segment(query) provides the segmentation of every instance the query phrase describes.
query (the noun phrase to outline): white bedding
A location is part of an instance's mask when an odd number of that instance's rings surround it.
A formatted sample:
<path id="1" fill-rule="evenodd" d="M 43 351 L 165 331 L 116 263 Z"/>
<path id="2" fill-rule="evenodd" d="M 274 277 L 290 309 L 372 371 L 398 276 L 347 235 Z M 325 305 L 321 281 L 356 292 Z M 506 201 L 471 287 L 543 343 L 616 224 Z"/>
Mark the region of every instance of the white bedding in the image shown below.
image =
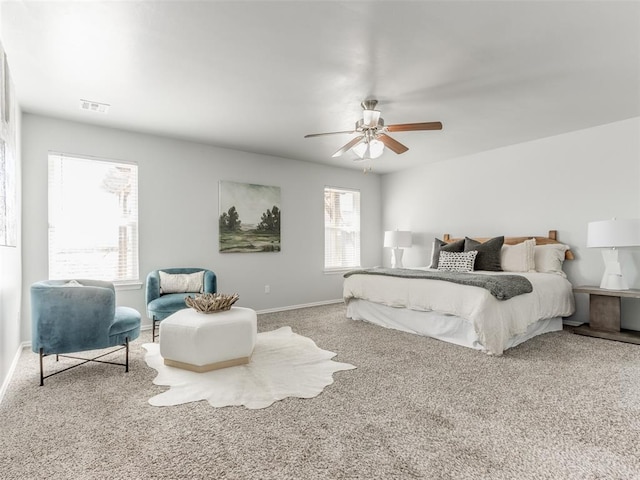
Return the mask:
<path id="1" fill-rule="evenodd" d="M 501 301 L 492 296 L 489 291 L 483 288 L 429 279 L 402 278 L 377 275 L 354 274 L 344 280 L 343 295 L 347 304 L 351 298 L 361 299 L 392 307 L 405 308 L 418 311 L 432 311 L 457 316 L 471 322 L 479 340 L 488 353 L 501 355 L 511 338 L 525 333 L 529 326 L 542 319 L 570 316 L 575 309 L 571 283 L 560 275 L 548 273 L 517 273 L 529 279 L 533 287 L 533 292 L 516 296 L 508 300 Z M 479 275 L 486 274 L 514 274 L 510 272 L 473 272 Z"/>

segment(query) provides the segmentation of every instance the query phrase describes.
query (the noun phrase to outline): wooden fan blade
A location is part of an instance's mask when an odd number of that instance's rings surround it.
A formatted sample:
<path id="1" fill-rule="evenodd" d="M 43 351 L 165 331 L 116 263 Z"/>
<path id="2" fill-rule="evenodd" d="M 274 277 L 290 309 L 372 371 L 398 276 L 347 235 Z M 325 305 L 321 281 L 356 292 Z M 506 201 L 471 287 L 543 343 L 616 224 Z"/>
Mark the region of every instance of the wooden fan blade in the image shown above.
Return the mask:
<path id="1" fill-rule="evenodd" d="M 396 124 L 387 126 L 386 129 L 390 132 L 415 131 L 424 130 L 441 130 L 443 127 L 441 122 L 424 122 L 420 123 Z"/>
<path id="2" fill-rule="evenodd" d="M 353 139 L 333 154 L 332 157 L 336 157 L 340 156 L 349 150 L 353 147 L 358 144 L 364 140 L 364 135 L 359 136 Z"/>
<path id="3" fill-rule="evenodd" d="M 384 143 L 384 145 L 397 154 L 401 154 L 407 151 L 409 147 L 407 147 L 386 134 L 378 134 L 377 139 Z"/>
<path id="4" fill-rule="evenodd" d="M 305 138 L 309 138 L 313 137 L 329 135 L 340 134 L 352 134 L 356 132 L 352 130 L 348 131 L 328 132 L 324 133 L 308 134 L 303 137 Z"/>

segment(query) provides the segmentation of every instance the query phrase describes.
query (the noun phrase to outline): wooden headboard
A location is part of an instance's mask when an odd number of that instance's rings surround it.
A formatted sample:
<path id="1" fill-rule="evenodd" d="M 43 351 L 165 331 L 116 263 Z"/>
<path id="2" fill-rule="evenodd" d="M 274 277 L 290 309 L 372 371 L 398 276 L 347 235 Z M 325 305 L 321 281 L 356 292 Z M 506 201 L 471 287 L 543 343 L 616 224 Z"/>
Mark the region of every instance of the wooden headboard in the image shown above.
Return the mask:
<path id="1" fill-rule="evenodd" d="M 536 241 L 536 245 L 540 245 L 562 243 L 557 240 L 557 230 L 550 230 L 547 237 L 535 236 L 509 237 L 504 237 L 504 243 L 510 245 L 517 244 L 529 239 L 534 238 Z M 451 243 L 460 240 L 459 238 L 453 238 L 448 234 L 444 234 L 443 239 L 446 243 Z M 569 249 L 565 253 L 565 260 L 574 260 L 574 255 Z M 475 238 L 473 239 L 482 243 L 490 239 L 491 238 Z"/>

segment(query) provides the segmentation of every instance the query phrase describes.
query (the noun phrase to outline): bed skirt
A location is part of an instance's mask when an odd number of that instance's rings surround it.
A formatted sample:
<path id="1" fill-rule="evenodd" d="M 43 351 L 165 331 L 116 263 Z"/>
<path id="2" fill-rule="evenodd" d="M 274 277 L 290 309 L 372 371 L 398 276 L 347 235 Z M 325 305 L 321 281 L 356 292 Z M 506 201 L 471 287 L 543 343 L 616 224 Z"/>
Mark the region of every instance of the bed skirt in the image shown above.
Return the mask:
<path id="1" fill-rule="evenodd" d="M 359 299 L 349 299 L 347 306 L 347 317 L 356 320 L 367 321 L 384 327 L 429 337 L 477 350 L 487 351 L 480 342 L 471 322 L 456 316 L 430 311 L 417 311 L 408 309 L 392 307 Z M 511 348 L 541 334 L 562 330 L 562 317 L 556 317 L 549 319 L 544 319 L 530 325 L 525 333 L 509 338 L 503 349 Z"/>

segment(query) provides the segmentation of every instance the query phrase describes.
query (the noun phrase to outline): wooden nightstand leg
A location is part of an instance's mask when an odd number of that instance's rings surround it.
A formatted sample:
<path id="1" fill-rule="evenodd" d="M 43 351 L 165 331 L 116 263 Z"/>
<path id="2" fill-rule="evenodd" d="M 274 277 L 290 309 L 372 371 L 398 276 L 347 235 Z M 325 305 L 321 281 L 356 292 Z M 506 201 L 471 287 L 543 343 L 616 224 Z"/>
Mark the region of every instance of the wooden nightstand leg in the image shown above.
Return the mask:
<path id="1" fill-rule="evenodd" d="M 619 297 L 590 294 L 589 326 L 592 329 L 609 332 L 620 332 L 621 328 L 621 298 Z"/>
<path id="2" fill-rule="evenodd" d="M 573 332 L 577 334 L 636 344 L 640 344 L 640 331 L 621 329 L 621 298 L 633 298 L 640 299 L 640 289 L 616 290 L 609 290 L 600 288 L 593 286 L 581 286 L 574 288 L 574 292 L 589 294 L 589 303 L 590 307 L 589 316 L 589 325 L 582 325 L 574 328 Z"/>

